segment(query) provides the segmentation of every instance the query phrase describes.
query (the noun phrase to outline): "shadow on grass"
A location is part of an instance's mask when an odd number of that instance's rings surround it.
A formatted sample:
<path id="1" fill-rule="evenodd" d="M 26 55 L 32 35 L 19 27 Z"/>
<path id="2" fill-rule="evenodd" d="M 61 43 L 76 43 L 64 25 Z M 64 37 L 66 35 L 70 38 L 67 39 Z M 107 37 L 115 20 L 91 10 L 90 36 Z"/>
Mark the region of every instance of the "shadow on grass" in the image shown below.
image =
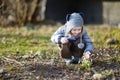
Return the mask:
<path id="1" fill-rule="evenodd" d="M 6 35 L 0 34 L 0 38 L 4 38 L 2 37 L 9 38 L 16 38 L 14 39 L 18 38 L 22 38 L 35 39 L 42 39 L 46 40 L 50 39 L 50 37 L 42 36 L 35 36 L 31 34 L 32 35 L 26 35 L 24 36 L 20 34 L 16 35 L 18 34 L 15 35 L 7 34 Z"/>
<path id="2" fill-rule="evenodd" d="M 27 66 L 26 70 L 27 69 L 30 73 L 31 71 L 35 76 L 39 76 L 41 78 L 59 78 L 63 76 L 65 76 L 65 71 L 66 67 L 63 67 L 62 65 L 62 67 L 54 65 L 46 64 L 38 64 L 34 65 L 31 65 Z"/>
<path id="3" fill-rule="evenodd" d="M 112 68 L 112 70 L 116 69 L 120 69 L 120 64 L 111 62 L 107 62 L 98 60 L 94 61 L 93 62 L 92 68 L 93 67 L 97 67 L 107 69 L 111 70 Z"/>

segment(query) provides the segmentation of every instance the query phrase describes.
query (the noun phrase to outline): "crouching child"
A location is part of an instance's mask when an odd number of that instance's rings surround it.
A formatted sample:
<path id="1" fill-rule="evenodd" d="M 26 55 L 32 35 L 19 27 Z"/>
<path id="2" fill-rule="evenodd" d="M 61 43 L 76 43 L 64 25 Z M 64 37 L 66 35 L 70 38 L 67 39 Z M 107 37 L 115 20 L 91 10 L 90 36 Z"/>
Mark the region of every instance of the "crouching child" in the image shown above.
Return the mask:
<path id="1" fill-rule="evenodd" d="M 83 60 L 84 59 L 88 59 L 89 61 L 90 56 L 93 52 L 93 45 L 89 37 L 85 28 L 84 27 L 84 22 L 82 16 L 78 13 L 71 13 L 73 14 L 68 14 L 66 17 L 66 23 L 55 31 L 51 37 L 51 41 L 59 46 L 61 55 L 61 57 L 65 60 L 66 64 L 73 64 L 71 63 L 77 64 L 82 62 Z"/>

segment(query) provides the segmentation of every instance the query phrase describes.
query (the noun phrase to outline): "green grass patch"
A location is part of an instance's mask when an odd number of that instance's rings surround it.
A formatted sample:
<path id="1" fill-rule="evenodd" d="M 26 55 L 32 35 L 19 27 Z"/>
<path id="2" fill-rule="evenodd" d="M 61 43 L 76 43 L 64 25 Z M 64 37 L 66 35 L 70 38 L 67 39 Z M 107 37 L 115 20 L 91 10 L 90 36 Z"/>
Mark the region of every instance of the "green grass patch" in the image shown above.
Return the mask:
<path id="1" fill-rule="evenodd" d="M 48 55 L 52 54 L 51 55 L 51 56 L 55 55 L 60 52 L 59 51 L 57 47 L 51 42 L 50 38 L 53 33 L 58 27 L 59 26 L 54 27 L 56 26 L 49 26 L 46 25 L 42 26 L 38 29 L 28 30 L 24 27 L 19 28 L 13 27 L 8 27 L 6 28 L 0 27 L 0 56 L 9 56 L 11 54 L 15 54 L 20 53 L 24 55 L 25 54 L 29 53 L 31 51 L 35 52 L 40 51 L 44 52 L 45 53 L 49 53 Z M 95 48 L 96 47 L 101 47 L 99 46 L 106 47 L 111 47 L 115 48 L 120 49 L 120 44 L 110 45 L 106 44 L 106 40 L 109 38 L 115 39 L 119 41 L 120 43 L 120 29 L 119 29 L 115 27 L 114 28 L 98 26 L 86 26 L 85 28 L 87 29 L 88 33 L 88 34 L 93 42 Z"/>

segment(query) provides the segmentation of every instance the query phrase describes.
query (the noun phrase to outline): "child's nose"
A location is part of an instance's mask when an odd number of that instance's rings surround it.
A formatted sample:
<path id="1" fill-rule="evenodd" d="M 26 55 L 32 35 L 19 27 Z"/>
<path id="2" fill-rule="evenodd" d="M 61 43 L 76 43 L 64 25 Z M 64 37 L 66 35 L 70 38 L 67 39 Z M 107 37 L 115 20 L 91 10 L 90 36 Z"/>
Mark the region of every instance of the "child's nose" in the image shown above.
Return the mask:
<path id="1" fill-rule="evenodd" d="M 78 34 L 81 32 L 77 31 L 75 32 Z"/>

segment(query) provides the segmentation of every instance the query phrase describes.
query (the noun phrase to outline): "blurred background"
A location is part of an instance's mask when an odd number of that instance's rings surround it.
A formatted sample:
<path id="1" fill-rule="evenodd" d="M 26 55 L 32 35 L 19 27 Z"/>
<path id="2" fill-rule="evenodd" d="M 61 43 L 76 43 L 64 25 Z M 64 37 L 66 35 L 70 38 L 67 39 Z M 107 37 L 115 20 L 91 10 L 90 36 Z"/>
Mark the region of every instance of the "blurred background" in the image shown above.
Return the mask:
<path id="1" fill-rule="evenodd" d="M 24 25 L 28 23 L 39 23 L 45 21 L 52 21 L 57 22 L 64 23 L 65 21 L 66 14 L 69 14 L 73 12 L 83 12 L 84 14 L 84 18 L 85 24 L 107 24 L 117 26 L 120 24 L 120 11 L 119 7 L 120 3 L 120 0 L 85 0 L 0 0 L 0 25 L 4 26 L 9 25 Z"/>

